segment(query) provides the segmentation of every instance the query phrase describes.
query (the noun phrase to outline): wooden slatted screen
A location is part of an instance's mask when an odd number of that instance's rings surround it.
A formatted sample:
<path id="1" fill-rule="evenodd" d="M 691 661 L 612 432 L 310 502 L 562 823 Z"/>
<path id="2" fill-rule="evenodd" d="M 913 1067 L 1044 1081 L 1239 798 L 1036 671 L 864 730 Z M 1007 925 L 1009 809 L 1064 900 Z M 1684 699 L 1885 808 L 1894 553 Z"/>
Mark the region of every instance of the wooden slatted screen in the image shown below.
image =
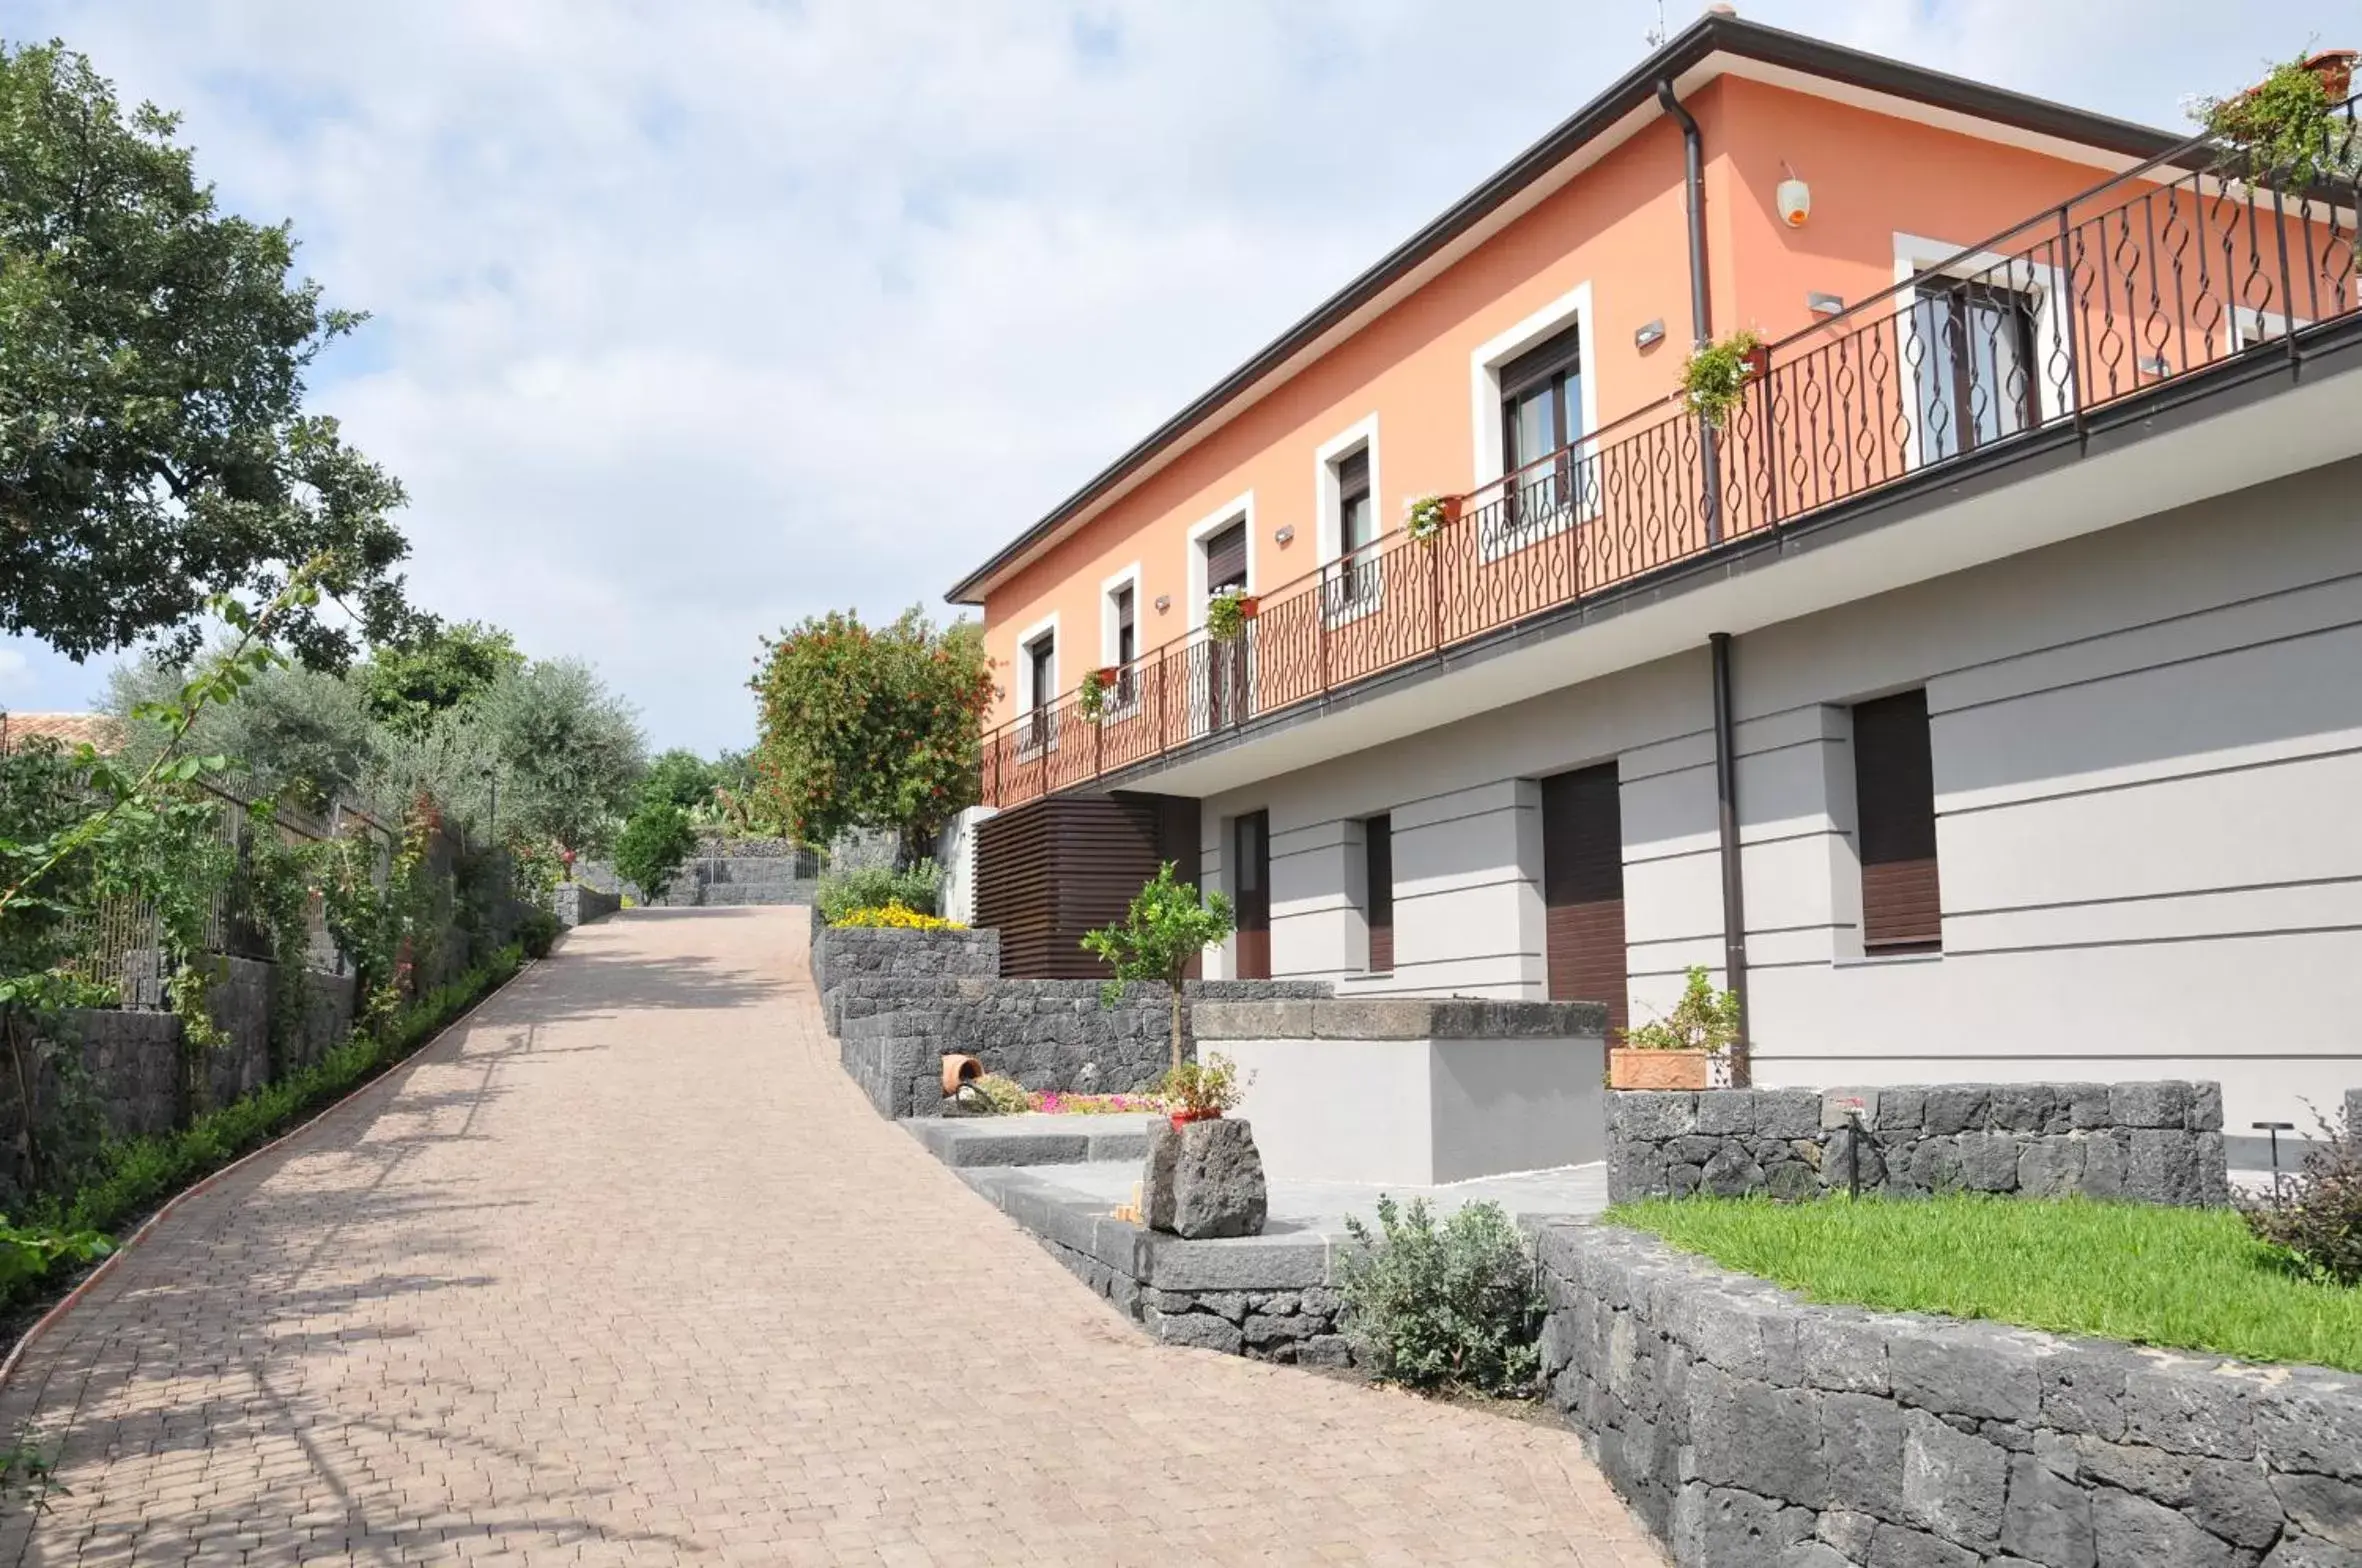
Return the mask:
<path id="1" fill-rule="evenodd" d="M 1924 689 L 1855 704 L 1853 716 L 1859 859 L 1862 872 L 1864 949 L 1882 952 L 1938 949 L 1941 944 L 1941 916 L 1929 719 Z"/>
<path id="2" fill-rule="evenodd" d="M 1368 969 L 1371 973 L 1391 973 L 1395 966 L 1394 943 L 1393 874 L 1390 816 L 1380 815 L 1364 822 L 1366 861 L 1366 900 L 1369 954 Z"/>
<path id="3" fill-rule="evenodd" d="M 1628 1024 L 1628 990 L 1619 778 L 1617 764 L 1610 762 L 1542 780 L 1546 962 L 1551 999 L 1605 1002 L 1612 1031 Z"/>
<path id="4" fill-rule="evenodd" d="M 1130 793 L 1056 795 L 991 817 L 977 827 L 977 924 L 1000 931 L 1002 974 L 1012 978 L 1106 978 L 1105 966 L 1079 947 L 1083 932 L 1122 920 L 1130 901 L 1163 861 L 1175 861 L 1177 877 L 1195 883 L 1200 869 L 1198 802 L 1193 799 Z"/>

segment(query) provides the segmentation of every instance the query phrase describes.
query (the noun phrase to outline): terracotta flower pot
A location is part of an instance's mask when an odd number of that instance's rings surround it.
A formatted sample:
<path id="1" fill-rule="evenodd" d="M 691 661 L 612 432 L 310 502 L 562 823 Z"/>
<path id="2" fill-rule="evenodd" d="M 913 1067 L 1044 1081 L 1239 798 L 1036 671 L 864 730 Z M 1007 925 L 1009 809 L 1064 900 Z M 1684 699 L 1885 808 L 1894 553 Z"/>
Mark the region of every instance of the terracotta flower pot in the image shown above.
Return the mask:
<path id="1" fill-rule="evenodd" d="M 1442 498 L 1443 516 L 1443 525 L 1449 526 L 1459 521 L 1466 497 L 1458 495 L 1448 495 Z"/>
<path id="2" fill-rule="evenodd" d="M 1710 1087 L 1712 1053 L 1701 1051 L 1635 1049 L 1618 1047 L 1610 1051 L 1610 1086 L 1615 1089 L 1648 1090 L 1702 1090 Z"/>
<path id="3" fill-rule="evenodd" d="M 1259 596 L 1240 596 L 1238 600 L 1239 612 L 1242 620 L 1252 620 L 1259 614 Z"/>
<path id="4" fill-rule="evenodd" d="M 2333 105 L 2342 102 L 2352 91 L 2353 74 L 2358 55 L 2356 50 L 2336 50 L 2319 53 L 2306 60 L 2303 65 L 2321 81 L 2326 96 Z"/>
<path id="5" fill-rule="evenodd" d="M 1170 1122 L 1174 1129 L 1178 1131 L 1193 1122 L 1220 1119 L 1223 1114 L 1219 1108 L 1199 1111 L 1176 1111 L 1170 1113 Z"/>
<path id="6" fill-rule="evenodd" d="M 1103 687 L 1112 689 L 1120 678 L 1121 672 L 1120 667 L 1116 666 L 1102 667 L 1096 672 Z"/>
<path id="7" fill-rule="evenodd" d="M 944 1096 L 954 1096 L 960 1087 L 983 1076 L 984 1068 L 980 1060 L 971 1055 L 946 1053 L 942 1057 L 941 1085 Z"/>
<path id="8" fill-rule="evenodd" d="M 1759 345 L 1743 354 L 1742 361 L 1750 379 L 1760 378 L 1768 374 L 1770 367 L 1770 349 L 1768 345 Z"/>

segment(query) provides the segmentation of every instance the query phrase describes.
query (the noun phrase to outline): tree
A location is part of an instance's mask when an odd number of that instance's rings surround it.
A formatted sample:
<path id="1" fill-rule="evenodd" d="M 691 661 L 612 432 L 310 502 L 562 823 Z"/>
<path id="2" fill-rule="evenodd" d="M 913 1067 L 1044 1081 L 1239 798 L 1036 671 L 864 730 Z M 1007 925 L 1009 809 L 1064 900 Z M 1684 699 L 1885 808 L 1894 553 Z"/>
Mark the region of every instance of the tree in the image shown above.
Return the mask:
<path id="1" fill-rule="evenodd" d="M 697 844 L 697 833 L 685 810 L 661 794 L 651 791 L 645 796 L 617 839 L 614 862 L 617 873 L 639 887 L 648 902 L 660 901 Z"/>
<path id="2" fill-rule="evenodd" d="M 1085 934 L 1080 945 L 1107 963 L 1116 976 L 1102 988 L 1102 1002 L 1113 1003 L 1126 981 L 1162 981 L 1169 987 L 1171 1012 L 1171 1067 L 1177 1071 L 1183 1064 L 1183 983 L 1189 964 L 1208 947 L 1223 940 L 1235 927 L 1232 903 L 1218 891 L 1201 901 L 1196 886 L 1176 879 L 1174 863 L 1166 862 L 1131 902 L 1124 923 Z"/>
<path id="3" fill-rule="evenodd" d="M 364 801 L 381 766 L 383 734 L 373 721 L 363 692 L 348 678 L 295 666 L 274 666 L 259 672 L 237 702 L 204 710 L 191 730 L 190 743 L 200 751 L 229 758 L 262 791 L 289 799 L 308 810 L 322 811 L 339 800 Z M 126 722 L 126 756 L 137 760 L 153 756 L 167 737 L 162 725 L 134 720 L 136 710 L 168 701 L 189 676 L 190 667 L 143 662 L 119 666 L 111 677 L 107 709 Z"/>
<path id="4" fill-rule="evenodd" d="M 686 813 L 713 805 L 717 769 L 686 748 L 672 748 L 660 754 L 650 762 L 642 789 L 643 799 L 662 798 Z"/>
<path id="5" fill-rule="evenodd" d="M 475 772 L 498 779 L 500 821 L 578 853 L 606 846 L 619 820 L 632 808 L 645 767 L 644 743 L 632 711 L 580 660 L 542 660 L 497 677 L 474 702 L 446 717 L 445 723 L 475 731 L 458 750 L 463 757 L 482 759 Z M 467 795 L 465 775 L 450 781 Z"/>
<path id="6" fill-rule="evenodd" d="M 939 631 L 915 606 L 886 627 L 871 629 L 847 612 L 808 619 L 766 646 L 761 668 L 751 684 L 760 698 L 760 733 L 756 757 L 761 793 L 796 838 L 805 843 L 827 843 L 849 828 L 871 828 L 899 834 L 905 859 L 931 852 L 935 834 L 975 798 L 981 722 L 993 694 L 979 626 L 963 620 Z"/>
<path id="7" fill-rule="evenodd" d="M 522 669 L 527 662 L 506 630 L 475 621 L 446 624 L 424 615 L 406 633 L 376 649 L 356 673 L 373 717 L 390 728 L 414 736 L 422 734 L 438 716 L 473 701 L 501 675 Z"/>
<path id="8" fill-rule="evenodd" d="M 287 225 L 265 226 L 217 213 L 212 188 L 196 182 L 190 150 L 174 143 L 177 118 L 146 104 L 127 114 L 86 58 L 55 45 L 0 49 L 0 530 L 0 629 L 35 634 L 76 659 L 162 635 L 181 658 L 195 651 L 207 597 L 227 592 L 272 601 L 300 561 L 319 559 L 317 587 L 342 602 L 353 624 L 293 604 L 277 634 L 307 665 L 340 667 L 354 652 L 354 628 L 373 641 L 394 634 L 408 614 L 396 566 L 409 548 L 389 516 L 404 500 L 397 482 L 342 442 L 335 420 L 303 413 L 304 374 L 321 350 L 365 318 L 323 306 L 315 283 L 290 281 L 295 241 Z"/>

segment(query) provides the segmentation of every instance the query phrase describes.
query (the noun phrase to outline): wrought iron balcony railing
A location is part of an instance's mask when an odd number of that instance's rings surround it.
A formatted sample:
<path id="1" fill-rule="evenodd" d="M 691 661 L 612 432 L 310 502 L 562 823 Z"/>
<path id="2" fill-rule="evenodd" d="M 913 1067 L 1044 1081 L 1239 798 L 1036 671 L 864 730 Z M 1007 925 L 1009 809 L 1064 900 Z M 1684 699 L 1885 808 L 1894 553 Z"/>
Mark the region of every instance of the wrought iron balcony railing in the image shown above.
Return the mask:
<path id="1" fill-rule="evenodd" d="M 1221 642 L 1197 630 L 1133 661 L 1091 717 L 1075 692 L 1002 724 L 983 736 L 979 784 L 984 803 L 1003 807 L 1100 780 L 1432 655 L 1909 479 L 2088 418 L 2094 410 L 2242 355 L 2295 354 L 2307 330 L 2362 311 L 2355 209 L 2362 204 L 2362 139 L 2353 98 L 2336 109 L 2303 181 L 2248 167 L 2236 151 L 2200 136 L 1764 350 L 1736 405 L 1711 422 L 1679 398 L 1643 409 L 1447 505 L 1447 522 L 1423 538 L 1401 530 L 1261 595 L 1240 637 Z"/>

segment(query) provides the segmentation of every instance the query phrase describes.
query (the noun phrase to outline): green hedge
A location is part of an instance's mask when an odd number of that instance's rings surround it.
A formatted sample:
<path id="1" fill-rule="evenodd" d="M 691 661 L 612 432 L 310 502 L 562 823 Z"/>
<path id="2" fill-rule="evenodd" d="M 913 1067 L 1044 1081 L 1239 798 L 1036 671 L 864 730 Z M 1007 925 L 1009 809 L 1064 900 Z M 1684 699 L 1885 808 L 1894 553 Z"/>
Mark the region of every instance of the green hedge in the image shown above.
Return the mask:
<path id="1" fill-rule="evenodd" d="M 68 1197 L 44 1201 L 26 1228 L 0 1227 L 0 1305 L 32 1295 L 59 1266 L 79 1264 L 108 1250 L 103 1236 L 272 1138 L 408 1056 L 484 995 L 517 973 L 524 960 L 522 948 L 512 945 L 470 971 L 416 999 L 382 1034 L 351 1036 L 312 1065 L 194 1119 L 189 1127 L 167 1134 L 110 1141 L 98 1158 L 98 1174 Z"/>

